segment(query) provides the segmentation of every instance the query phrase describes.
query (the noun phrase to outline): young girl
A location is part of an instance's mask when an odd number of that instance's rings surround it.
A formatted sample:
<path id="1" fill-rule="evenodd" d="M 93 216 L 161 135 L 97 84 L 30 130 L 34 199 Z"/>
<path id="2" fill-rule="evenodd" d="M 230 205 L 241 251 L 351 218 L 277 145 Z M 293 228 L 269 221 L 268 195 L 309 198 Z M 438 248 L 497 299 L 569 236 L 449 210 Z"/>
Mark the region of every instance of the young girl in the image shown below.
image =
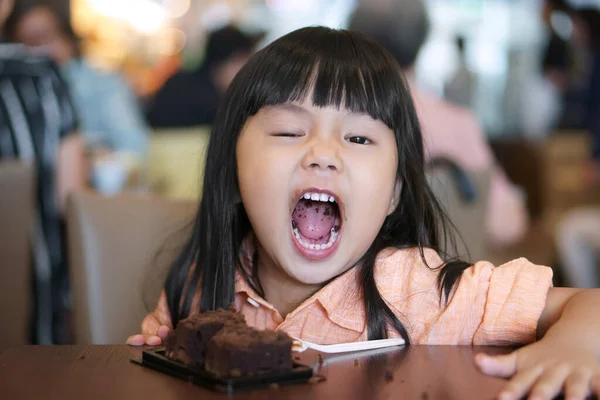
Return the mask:
<path id="1" fill-rule="evenodd" d="M 158 345 L 178 322 L 190 314 L 234 305 L 254 328 L 280 329 L 305 340 L 325 344 L 402 336 L 409 344 L 464 344 L 507 345 L 533 343 L 505 357 L 479 356 L 475 361 L 486 374 L 514 377 L 503 395 L 517 399 L 530 390 L 541 398 L 549 398 L 564 388 L 568 396 L 581 399 L 591 389 L 600 390 L 600 367 L 595 354 L 600 348 L 600 325 L 596 315 L 600 300 L 598 292 L 551 288 L 552 271 L 520 259 L 496 268 L 486 261 L 473 264 L 443 260 L 445 238 L 438 238 L 438 227 L 444 226 L 444 215 L 426 183 L 421 132 L 409 92 L 394 60 L 379 45 L 360 34 L 323 28 L 305 28 L 282 37 L 253 56 L 232 82 L 217 116 L 209 146 L 202 199 L 192 236 L 171 270 L 156 310 L 143 320 L 142 334 L 128 338 L 129 345 Z"/>

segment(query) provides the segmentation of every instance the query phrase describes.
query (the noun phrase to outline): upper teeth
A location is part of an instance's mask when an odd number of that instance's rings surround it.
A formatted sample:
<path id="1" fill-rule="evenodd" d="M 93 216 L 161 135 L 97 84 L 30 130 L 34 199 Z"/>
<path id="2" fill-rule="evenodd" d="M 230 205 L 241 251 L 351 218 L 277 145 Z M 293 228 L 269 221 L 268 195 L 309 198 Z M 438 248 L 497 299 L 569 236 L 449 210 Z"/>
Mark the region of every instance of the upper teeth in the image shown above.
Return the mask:
<path id="1" fill-rule="evenodd" d="M 303 196 L 304 199 L 315 201 L 326 202 L 335 202 L 335 198 L 324 193 L 306 192 Z"/>

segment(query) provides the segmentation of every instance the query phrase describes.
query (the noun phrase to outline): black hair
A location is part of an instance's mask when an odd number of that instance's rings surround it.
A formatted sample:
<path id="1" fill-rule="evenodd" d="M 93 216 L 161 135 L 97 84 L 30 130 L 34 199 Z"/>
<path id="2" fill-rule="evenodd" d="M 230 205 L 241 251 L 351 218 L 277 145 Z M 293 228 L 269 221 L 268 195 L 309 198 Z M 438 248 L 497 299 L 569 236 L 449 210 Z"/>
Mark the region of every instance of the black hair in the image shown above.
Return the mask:
<path id="1" fill-rule="evenodd" d="M 553 10 L 564 12 L 569 12 L 573 11 L 573 9 L 569 3 L 565 0 L 546 0 L 546 4 Z"/>
<path id="2" fill-rule="evenodd" d="M 455 37 L 455 43 L 458 50 L 461 55 L 464 54 L 465 47 L 465 43 L 466 41 L 464 36 L 460 35 L 459 35 Z"/>
<path id="3" fill-rule="evenodd" d="M 542 56 L 541 64 L 543 73 L 553 70 L 558 70 L 567 73 L 571 65 L 571 60 L 572 56 L 570 51 L 568 42 L 553 32 L 550 37 Z"/>
<path id="4" fill-rule="evenodd" d="M 366 34 L 373 38 L 393 56 L 404 70 L 413 67 L 421 49 L 427 38 L 430 28 L 430 22 L 425 3 L 421 0 L 404 0 L 400 1 L 390 2 L 389 7 L 382 11 L 374 10 L 371 5 L 359 6 L 350 19 L 349 29 Z"/>
<path id="5" fill-rule="evenodd" d="M 600 44 L 600 10 L 594 7 L 583 7 L 576 10 L 575 14 L 585 26 L 588 31 L 590 42 L 590 46 L 595 52 Z"/>
<path id="6" fill-rule="evenodd" d="M 11 41 L 15 40 L 17 26 L 22 19 L 27 14 L 32 10 L 38 6 L 37 2 L 32 1 L 28 0 L 25 0 L 21 2 L 16 1 L 11 12 L 4 23 L 2 27 L 2 33 L 5 38 Z"/>
<path id="7" fill-rule="evenodd" d="M 243 32 L 233 25 L 228 25 L 210 33 L 207 41 L 204 60 L 201 68 L 209 68 L 225 61 L 238 53 L 251 53 L 260 39 L 262 35 L 250 35 Z"/>
<path id="8" fill-rule="evenodd" d="M 359 33 L 318 27 L 302 28 L 282 37 L 254 55 L 237 75 L 228 89 L 216 117 L 207 153 L 202 198 L 191 238 L 175 262 L 164 285 L 173 325 L 190 314 L 192 301 L 197 288 L 201 291 L 199 311 L 230 307 L 234 302 L 236 269 L 243 272 L 239 257 L 243 239 L 253 231 L 241 200 L 236 167 L 236 143 L 245 121 L 265 106 L 303 100 L 310 95 L 314 105 L 320 107 L 335 106 L 366 114 L 386 124 L 394 132 L 398 153 L 397 176 L 402 182 L 398 206 L 385 220 L 375 240 L 355 268 L 361 286 L 366 312 L 369 339 L 387 338 L 389 326 L 393 328 L 409 343 L 410 339 L 404 326 L 380 294 L 375 283 L 374 266 L 377 253 L 386 248 L 418 248 L 425 264 L 424 248 L 432 248 L 444 254 L 447 243 L 446 217 L 426 182 L 423 143 L 418 119 L 407 85 L 394 58 L 373 40 Z M 452 261 L 432 268 L 442 268 L 439 275 L 440 301 L 448 298 L 453 287 L 468 264 L 460 261 Z M 256 272 L 244 275 L 249 284 L 261 291 Z"/>

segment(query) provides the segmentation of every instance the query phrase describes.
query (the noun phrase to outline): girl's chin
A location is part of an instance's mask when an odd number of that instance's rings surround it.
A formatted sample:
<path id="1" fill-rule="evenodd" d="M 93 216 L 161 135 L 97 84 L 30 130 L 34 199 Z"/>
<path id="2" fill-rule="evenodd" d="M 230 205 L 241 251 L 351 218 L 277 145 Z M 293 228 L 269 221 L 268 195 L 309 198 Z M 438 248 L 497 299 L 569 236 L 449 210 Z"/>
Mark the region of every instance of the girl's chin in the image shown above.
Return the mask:
<path id="1" fill-rule="evenodd" d="M 333 278 L 340 274 L 333 272 L 327 273 L 326 271 L 303 268 L 301 271 L 296 269 L 299 266 L 295 266 L 295 270 L 287 271 L 287 274 L 296 282 L 300 285 L 307 287 L 311 286 L 315 286 L 314 292 L 318 291 L 318 290 L 324 286 Z"/>

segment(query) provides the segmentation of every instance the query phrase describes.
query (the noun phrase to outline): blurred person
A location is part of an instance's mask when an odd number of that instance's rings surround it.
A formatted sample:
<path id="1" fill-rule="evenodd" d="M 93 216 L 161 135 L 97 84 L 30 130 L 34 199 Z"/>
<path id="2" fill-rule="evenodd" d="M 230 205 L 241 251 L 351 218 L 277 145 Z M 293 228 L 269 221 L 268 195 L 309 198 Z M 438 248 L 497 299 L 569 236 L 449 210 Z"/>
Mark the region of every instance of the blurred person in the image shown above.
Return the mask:
<path id="1" fill-rule="evenodd" d="M 561 219 L 556 231 L 556 240 L 563 273 L 567 282 L 575 287 L 585 288 L 600 287 L 600 209 L 592 207 L 581 207 L 570 211 Z M 587 162 L 584 187 L 597 190 L 600 186 L 600 11 L 594 8 L 584 8 L 574 11 L 574 41 L 586 50 L 589 61 L 587 76 L 587 82 L 584 101 L 586 109 L 584 123 L 586 128 L 590 131 L 592 138 L 592 150 L 591 159 Z"/>
<path id="2" fill-rule="evenodd" d="M 564 121 L 563 116 L 565 111 L 571 109 L 566 107 L 566 98 L 572 85 L 571 73 L 574 62 L 569 43 L 557 31 L 552 21 L 554 16 L 558 13 L 568 16 L 571 9 L 564 0 L 545 0 L 541 10 L 541 20 L 547 33 L 547 38 L 543 46 L 539 64 L 539 70 L 525 82 L 520 82 L 519 98 L 515 101 L 520 119 L 520 128 L 529 139 L 543 139 L 549 135 L 552 130 L 562 125 Z"/>
<path id="3" fill-rule="evenodd" d="M 63 343 L 69 339 L 66 327 L 66 311 L 68 307 L 67 274 L 64 247 L 64 233 L 63 214 L 68 193 L 85 186 L 85 167 L 83 139 L 77 132 L 77 122 L 74 108 L 66 85 L 61 76 L 57 64 L 45 57 L 33 55 L 22 45 L 2 43 L 0 47 L 0 62 L 2 66 L 0 73 L 0 159 L 15 159 L 25 163 L 35 163 L 37 176 L 37 205 L 32 232 L 32 257 L 34 276 L 32 331 L 32 342 L 44 344 Z M 13 10 L 14 0 L 0 0 L 0 30 L 5 33 L 4 23 Z"/>
<path id="4" fill-rule="evenodd" d="M 523 130 L 528 137 L 535 138 L 544 138 L 560 124 L 564 108 L 563 98 L 570 87 L 571 57 L 568 44 L 553 31 L 543 53 L 541 63 L 541 74 L 533 77 L 526 83 L 523 92 L 522 103 L 520 108 Z"/>
<path id="5" fill-rule="evenodd" d="M 588 62 L 586 85 L 584 98 L 585 108 L 584 124 L 585 128 L 589 130 L 592 136 L 592 161 L 590 165 L 592 180 L 596 180 L 595 175 L 600 175 L 600 11 L 595 8 L 581 8 L 576 11 L 573 16 L 574 26 L 573 40 L 586 50 Z"/>
<path id="6" fill-rule="evenodd" d="M 456 45 L 458 53 L 458 66 L 454 75 L 450 81 L 446 85 L 444 89 L 444 97 L 451 103 L 468 108 L 472 108 L 473 104 L 473 96 L 475 89 L 475 75 L 467 68 L 465 53 L 465 41 L 464 37 L 460 36 L 456 38 Z"/>
<path id="7" fill-rule="evenodd" d="M 560 221 L 556 230 L 556 240 L 558 253 L 563 276 L 567 285 L 579 288 L 593 288 L 600 287 L 600 209 L 587 207 L 570 210 Z"/>
<path id="8" fill-rule="evenodd" d="M 118 74 L 101 71 L 93 67 L 80 55 L 79 40 L 68 23 L 59 17 L 48 1 L 22 2 L 7 22 L 6 35 L 12 41 L 23 43 L 37 53 L 47 54 L 59 64 L 64 77 L 69 86 L 81 124 L 81 129 L 85 137 L 87 146 L 93 150 L 104 150 L 127 153 L 136 157 L 139 162 L 145 160 L 149 136 L 149 130 L 135 96 L 123 78 Z"/>
<path id="9" fill-rule="evenodd" d="M 227 26 L 213 32 L 209 35 L 206 47 L 204 61 L 195 71 L 180 71 L 170 78 L 156 94 L 146 114 L 148 122 L 154 127 L 181 127 L 213 124 L 219 100 L 237 73 L 246 62 L 252 54 L 258 41 L 258 37 L 247 35 L 234 26 Z"/>
<path id="10" fill-rule="evenodd" d="M 404 0 L 400 2 L 388 2 L 385 7 L 377 9 L 370 8 L 370 3 L 360 4 L 351 20 L 350 29 L 360 31 L 373 37 L 389 51 L 396 59 L 409 84 L 423 130 L 423 138 L 427 155 L 431 158 L 444 157 L 455 162 L 466 171 L 493 170 L 490 186 L 486 230 L 489 244 L 502 245 L 518 241 L 522 237 L 528 226 L 528 217 L 523 197 L 520 192 L 507 178 L 496 162 L 489 146 L 477 121 L 471 111 L 424 92 L 416 86 L 414 66 L 420 50 L 426 39 L 429 29 L 429 21 L 425 5 L 421 0 Z"/>

